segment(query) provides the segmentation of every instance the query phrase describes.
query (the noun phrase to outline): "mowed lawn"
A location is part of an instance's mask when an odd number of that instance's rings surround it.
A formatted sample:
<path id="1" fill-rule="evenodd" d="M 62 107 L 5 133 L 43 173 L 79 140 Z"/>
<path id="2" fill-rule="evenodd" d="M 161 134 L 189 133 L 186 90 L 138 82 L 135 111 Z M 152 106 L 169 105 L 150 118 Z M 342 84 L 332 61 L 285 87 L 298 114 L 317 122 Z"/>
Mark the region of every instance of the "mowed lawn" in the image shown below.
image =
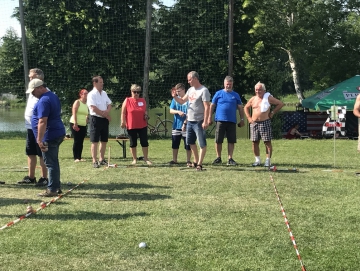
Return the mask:
<path id="1" fill-rule="evenodd" d="M 171 140 L 150 140 L 149 156 L 155 165 L 147 167 L 141 162 L 135 167 L 129 166 L 131 162 L 129 150 L 127 159 L 123 159 L 121 149 L 115 141 L 111 142 L 111 163 L 118 163 L 118 168 L 92 168 L 89 149 L 91 144 L 86 140 L 84 148 L 85 163 L 74 163 L 72 157 L 72 141 L 65 141 L 60 148 L 60 159 L 62 186 L 63 192 L 86 180 L 71 192 L 42 210 L 0 231 L 0 270 L 236 270 L 298 270 L 302 268 L 283 217 L 274 184 L 278 192 L 302 260 L 307 270 L 359 270 L 360 177 L 355 175 L 360 169 L 356 140 L 273 140 L 274 152 L 272 161 L 277 167 L 277 172 L 248 167 L 254 161 L 250 140 L 240 139 L 235 148 L 234 158 L 240 165 L 231 167 L 226 166 L 227 143 L 223 145 L 222 166 L 210 165 L 215 158 L 214 140 L 209 138 L 203 172 L 185 168 L 185 153 L 181 146 L 178 166 L 167 166 L 172 157 Z M 0 186 L 0 228 L 24 214 L 28 205 L 38 210 L 43 199 L 36 196 L 41 189 L 30 186 L 20 186 L 15 184 L 26 175 L 27 158 L 24 153 L 25 141 L 0 139 L 1 171 L 0 180 L 7 182 Z M 138 248 L 139 242 L 147 242 L 147 248 Z M 262 158 L 264 158 L 264 147 L 261 143 Z M 139 147 L 138 157 L 142 155 Z"/>

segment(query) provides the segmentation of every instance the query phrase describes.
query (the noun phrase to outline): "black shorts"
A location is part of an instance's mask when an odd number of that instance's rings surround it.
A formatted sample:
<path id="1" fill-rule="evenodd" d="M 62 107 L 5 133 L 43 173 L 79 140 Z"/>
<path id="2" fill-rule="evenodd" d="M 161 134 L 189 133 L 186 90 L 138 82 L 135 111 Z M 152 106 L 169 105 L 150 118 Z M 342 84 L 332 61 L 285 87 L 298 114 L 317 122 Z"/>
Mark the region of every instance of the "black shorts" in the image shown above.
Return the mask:
<path id="1" fill-rule="evenodd" d="M 34 134 L 32 129 L 27 129 L 26 147 L 26 155 L 36 155 L 40 157 L 42 156 L 42 153 L 40 148 L 36 141 Z"/>
<path id="2" fill-rule="evenodd" d="M 146 127 L 138 129 L 133 129 L 127 130 L 127 132 L 130 138 L 130 148 L 134 148 L 137 147 L 137 140 L 138 136 L 140 140 L 140 145 L 143 147 L 147 147 L 149 146 L 147 132 L 147 125 Z"/>
<path id="3" fill-rule="evenodd" d="M 109 121 L 108 119 L 95 116 L 90 116 L 90 142 L 96 143 L 100 141 L 103 142 L 108 142 L 109 134 Z"/>
<path id="4" fill-rule="evenodd" d="M 236 123 L 230 122 L 221 121 L 217 121 L 216 123 L 215 142 L 218 143 L 223 143 L 223 141 L 226 134 L 227 142 L 230 143 L 236 143 Z"/>

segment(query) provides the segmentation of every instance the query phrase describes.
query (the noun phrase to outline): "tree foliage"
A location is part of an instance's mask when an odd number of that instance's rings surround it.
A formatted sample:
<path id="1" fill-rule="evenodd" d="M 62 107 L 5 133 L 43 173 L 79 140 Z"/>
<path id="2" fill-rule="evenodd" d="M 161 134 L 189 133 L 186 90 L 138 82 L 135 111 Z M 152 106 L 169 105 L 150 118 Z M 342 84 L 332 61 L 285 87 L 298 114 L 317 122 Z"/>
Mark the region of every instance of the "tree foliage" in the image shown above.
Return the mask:
<path id="1" fill-rule="evenodd" d="M 259 81 L 263 81 L 275 96 L 297 92 L 301 94 L 303 90 L 315 87 L 319 90 L 360 73 L 359 69 L 360 49 L 359 43 L 360 33 L 360 2 L 356 0 L 285 0 L 245 0 L 235 1 L 234 16 L 234 68 L 235 88 L 242 93 L 253 93 L 253 87 Z M 104 76 L 105 88 L 114 102 L 120 104 L 129 93 L 131 83 L 143 84 L 144 77 L 144 58 L 146 31 L 146 0 L 109 0 L 99 1 L 77 0 L 24 0 L 24 14 L 27 37 L 29 68 L 38 67 L 45 71 L 45 81 L 63 100 L 63 104 L 70 106 L 81 88 L 91 88 L 91 77 L 96 74 Z M 198 0 L 195 5 L 193 0 L 178 0 L 172 8 L 164 7 L 159 0 L 153 0 L 159 6 L 152 9 L 149 97 L 152 108 L 169 101 L 168 89 L 179 82 L 186 83 L 186 74 L 192 70 L 199 71 L 201 82 L 213 92 L 222 87 L 223 79 L 228 73 L 228 0 Z M 3 83 L 3 88 L 24 95 L 24 80 L 21 41 L 11 30 L 2 39 L 0 51 L 0 79 Z M 19 17 L 16 9 L 14 14 Z"/>
<path id="2" fill-rule="evenodd" d="M 24 78 L 24 70 L 23 65 L 21 41 L 14 30 L 10 28 L 2 39 L 0 50 L 0 67 L 2 67 L 0 75 L 0 80 L 2 83 L 2 87 L 1 91 L 4 92 L 21 93 L 25 93 L 23 80 Z"/>

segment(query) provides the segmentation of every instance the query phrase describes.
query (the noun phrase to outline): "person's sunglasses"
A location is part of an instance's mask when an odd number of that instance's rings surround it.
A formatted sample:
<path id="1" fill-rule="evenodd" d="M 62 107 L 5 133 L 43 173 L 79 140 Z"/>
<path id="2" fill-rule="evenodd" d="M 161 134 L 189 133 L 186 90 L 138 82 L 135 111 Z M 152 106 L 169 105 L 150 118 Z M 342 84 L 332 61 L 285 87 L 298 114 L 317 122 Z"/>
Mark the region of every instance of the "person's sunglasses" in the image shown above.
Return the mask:
<path id="1" fill-rule="evenodd" d="M 131 91 L 135 94 L 140 94 L 142 92 L 138 91 Z"/>

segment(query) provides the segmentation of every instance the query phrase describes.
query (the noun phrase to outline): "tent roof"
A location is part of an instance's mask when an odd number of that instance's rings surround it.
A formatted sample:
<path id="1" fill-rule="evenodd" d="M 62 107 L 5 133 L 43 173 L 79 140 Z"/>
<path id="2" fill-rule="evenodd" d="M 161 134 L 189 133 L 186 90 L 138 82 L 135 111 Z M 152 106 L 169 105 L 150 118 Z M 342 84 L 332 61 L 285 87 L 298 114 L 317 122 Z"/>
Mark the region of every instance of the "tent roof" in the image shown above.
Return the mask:
<path id="1" fill-rule="evenodd" d="M 307 98 L 302 101 L 302 106 L 305 108 L 313 109 L 322 111 L 330 109 L 331 105 L 342 106 L 347 106 L 347 110 L 353 110 L 354 104 L 357 96 L 360 92 L 360 74 L 353 77 L 335 85 L 324 90 Z"/>

